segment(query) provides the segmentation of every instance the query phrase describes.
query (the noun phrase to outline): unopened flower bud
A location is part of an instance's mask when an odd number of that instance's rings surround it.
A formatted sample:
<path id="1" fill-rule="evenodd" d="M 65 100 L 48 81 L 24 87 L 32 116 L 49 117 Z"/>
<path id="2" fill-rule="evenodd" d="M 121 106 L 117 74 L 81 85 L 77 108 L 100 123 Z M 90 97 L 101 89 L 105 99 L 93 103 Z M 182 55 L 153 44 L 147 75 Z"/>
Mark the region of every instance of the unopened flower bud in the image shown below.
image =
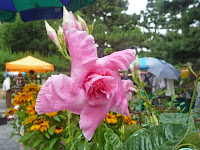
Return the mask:
<path id="1" fill-rule="evenodd" d="M 134 68 L 135 70 L 139 70 L 139 59 L 137 54 L 136 57 L 136 58 L 134 62 Z"/>
<path id="2" fill-rule="evenodd" d="M 157 118 L 153 112 L 152 113 L 151 120 L 151 124 L 152 126 L 156 126 L 159 125 Z"/>
<path id="3" fill-rule="evenodd" d="M 62 49 L 59 42 L 58 37 L 54 29 L 45 21 L 45 25 L 47 33 L 47 34 L 53 42 L 59 49 L 59 50 Z"/>
<path id="4" fill-rule="evenodd" d="M 124 126 L 123 124 L 119 130 L 120 134 L 123 135 L 124 135 L 125 131 Z"/>
<path id="5" fill-rule="evenodd" d="M 66 30 L 73 27 L 73 20 L 72 20 L 70 15 L 66 8 L 63 6 L 63 21 L 62 25 L 63 31 L 67 31 Z"/>
<path id="6" fill-rule="evenodd" d="M 87 25 L 83 18 L 82 18 L 78 15 L 77 14 L 78 19 L 78 23 L 79 22 L 83 29 L 84 30 L 89 33 L 89 30 Z"/>
<path id="7" fill-rule="evenodd" d="M 63 46 L 67 45 L 65 44 L 65 40 L 62 28 L 59 26 L 59 30 L 58 28 L 57 32 L 59 43 L 60 43 L 62 48 L 63 48 Z"/>

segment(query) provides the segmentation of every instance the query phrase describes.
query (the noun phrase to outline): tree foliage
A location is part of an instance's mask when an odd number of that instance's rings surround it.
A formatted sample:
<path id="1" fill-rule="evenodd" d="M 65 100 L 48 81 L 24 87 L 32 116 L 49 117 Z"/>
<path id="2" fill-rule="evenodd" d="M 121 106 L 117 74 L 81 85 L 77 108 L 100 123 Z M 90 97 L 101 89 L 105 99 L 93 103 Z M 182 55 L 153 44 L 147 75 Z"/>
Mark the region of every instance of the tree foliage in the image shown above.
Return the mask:
<path id="1" fill-rule="evenodd" d="M 145 39 L 139 27 L 137 27 L 138 21 L 139 23 L 140 16 L 135 14 L 131 15 L 129 15 L 125 13 L 128 8 L 128 0 L 98 0 L 91 6 L 86 8 L 81 11 L 85 16 L 89 22 L 96 20 L 95 24 L 94 35 L 96 42 L 97 43 L 99 47 L 98 46 L 99 56 L 103 56 L 105 48 L 109 47 L 116 51 L 128 48 L 135 47 L 143 47 Z"/>
<path id="2" fill-rule="evenodd" d="M 143 14 L 145 19 L 144 20 L 143 25 L 148 29 L 152 36 L 147 45 L 148 48 L 152 50 L 152 54 L 154 57 L 158 57 L 174 63 L 180 62 L 184 63 L 188 61 L 193 62 L 191 61 L 196 61 L 199 56 L 200 50 L 200 5 L 199 0 L 164 0 L 166 1 L 158 0 L 148 0 L 147 8 L 147 12 Z M 161 34 L 161 32 L 156 32 L 160 30 L 165 28 L 166 34 Z M 153 31 L 151 30 L 154 23 Z"/>
<path id="3" fill-rule="evenodd" d="M 47 37 L 44 24 L 44 21 L 38 21 L 30 22 L 26 23 L 22 22 L 19 16 L 17 16 L 16 21 L 12 23 L 4 23 L 1 25 L 0 26 L 0 41 L 4 43 L 7 47 L 11 47 L 12 52 L 23 52 L 28 50 L 32 52 L 37 51 L 41 53 L 42 54 L 47 54 L 53 51 L 53 49 L 55 49 L 56 48 L 51 45 L 53 45 Z"/>

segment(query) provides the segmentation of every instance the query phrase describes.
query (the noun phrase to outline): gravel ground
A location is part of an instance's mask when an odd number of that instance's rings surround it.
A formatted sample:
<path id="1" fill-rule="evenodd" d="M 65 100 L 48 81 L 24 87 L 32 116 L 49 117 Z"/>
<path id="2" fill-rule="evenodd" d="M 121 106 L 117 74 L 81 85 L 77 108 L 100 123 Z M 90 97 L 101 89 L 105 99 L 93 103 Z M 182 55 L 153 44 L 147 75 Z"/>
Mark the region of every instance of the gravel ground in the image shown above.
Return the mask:
<path id="1" fill-rule="evenodd" d="M 14 137 L 10 139 L 9 137 L 13 130 L 9 123 L 12 121 L 9 121 L 8 124 L 4 125 L 0 125 L 0 149 L 3 150 L 23 150 L 19 147 L 21 146 L 17 143 L 17 138 L 15 135 Z"/>
<path id="2" fill-rule="evenodd" d="M 13 138 L 9 139 L 9 137 L 13 130 L 10 124 L 13 121 L 8 121 L 8 123 L 4 125 L 0 125 L 0 150 L 23 150 L 23 148 L 21 148 L 21 147 L 17 142 L 17 138 L 15 135 Z M 6 110 L 6 100 L 4 99 L 0 99 L 0 112 L 5 112 Z"/>

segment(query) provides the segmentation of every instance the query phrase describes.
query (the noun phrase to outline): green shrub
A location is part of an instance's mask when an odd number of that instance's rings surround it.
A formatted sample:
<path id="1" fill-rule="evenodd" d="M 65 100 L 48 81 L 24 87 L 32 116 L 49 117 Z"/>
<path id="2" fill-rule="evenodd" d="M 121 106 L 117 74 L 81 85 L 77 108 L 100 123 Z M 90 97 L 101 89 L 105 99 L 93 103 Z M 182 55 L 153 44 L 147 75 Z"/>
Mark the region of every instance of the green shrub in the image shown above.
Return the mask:
<path id="1" fill-rule="evenodd" d="M 57 53 L 46 56 L 44 55 L 42 56 L 39 52 L 35 52 L 33 53 L 29 51 L 24 52 L 12 53 L 11 49 L 2 45 L 1 44 L 0 51 L 0 71 L 4 71 L 5 73 L 5 64 L 8 62 L 14 61 L 30 55 L 37 58 L 52 64 L 54 65 L 54 71 L 59 73 L 61 72 L 65 73 L 70 71 L 70 66 L 71 66 L 69 61 L 67 61 L 58 51 Z"/>

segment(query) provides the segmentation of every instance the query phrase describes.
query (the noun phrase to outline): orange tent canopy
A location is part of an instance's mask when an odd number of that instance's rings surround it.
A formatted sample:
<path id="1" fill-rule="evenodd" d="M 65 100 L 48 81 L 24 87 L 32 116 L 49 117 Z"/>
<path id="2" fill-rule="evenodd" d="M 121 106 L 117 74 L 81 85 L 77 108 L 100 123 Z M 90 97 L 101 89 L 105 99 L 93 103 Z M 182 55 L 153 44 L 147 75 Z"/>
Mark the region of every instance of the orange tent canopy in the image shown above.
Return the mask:
<path id="1" fill-rule="evenodd" d="M 6 67 L 7 71 L 14 71 L 25 72 L 29 72 L 30 70 L 34 70 L 35 72 L 42 73 L 49 72 L 54 70 L 54 65 L 43 61 L 39 59 L 35 58 L 31 56 L 26 56 L 28 57 L 25 57 L 21 59 L 14 61 L 6 63 Z"/>

